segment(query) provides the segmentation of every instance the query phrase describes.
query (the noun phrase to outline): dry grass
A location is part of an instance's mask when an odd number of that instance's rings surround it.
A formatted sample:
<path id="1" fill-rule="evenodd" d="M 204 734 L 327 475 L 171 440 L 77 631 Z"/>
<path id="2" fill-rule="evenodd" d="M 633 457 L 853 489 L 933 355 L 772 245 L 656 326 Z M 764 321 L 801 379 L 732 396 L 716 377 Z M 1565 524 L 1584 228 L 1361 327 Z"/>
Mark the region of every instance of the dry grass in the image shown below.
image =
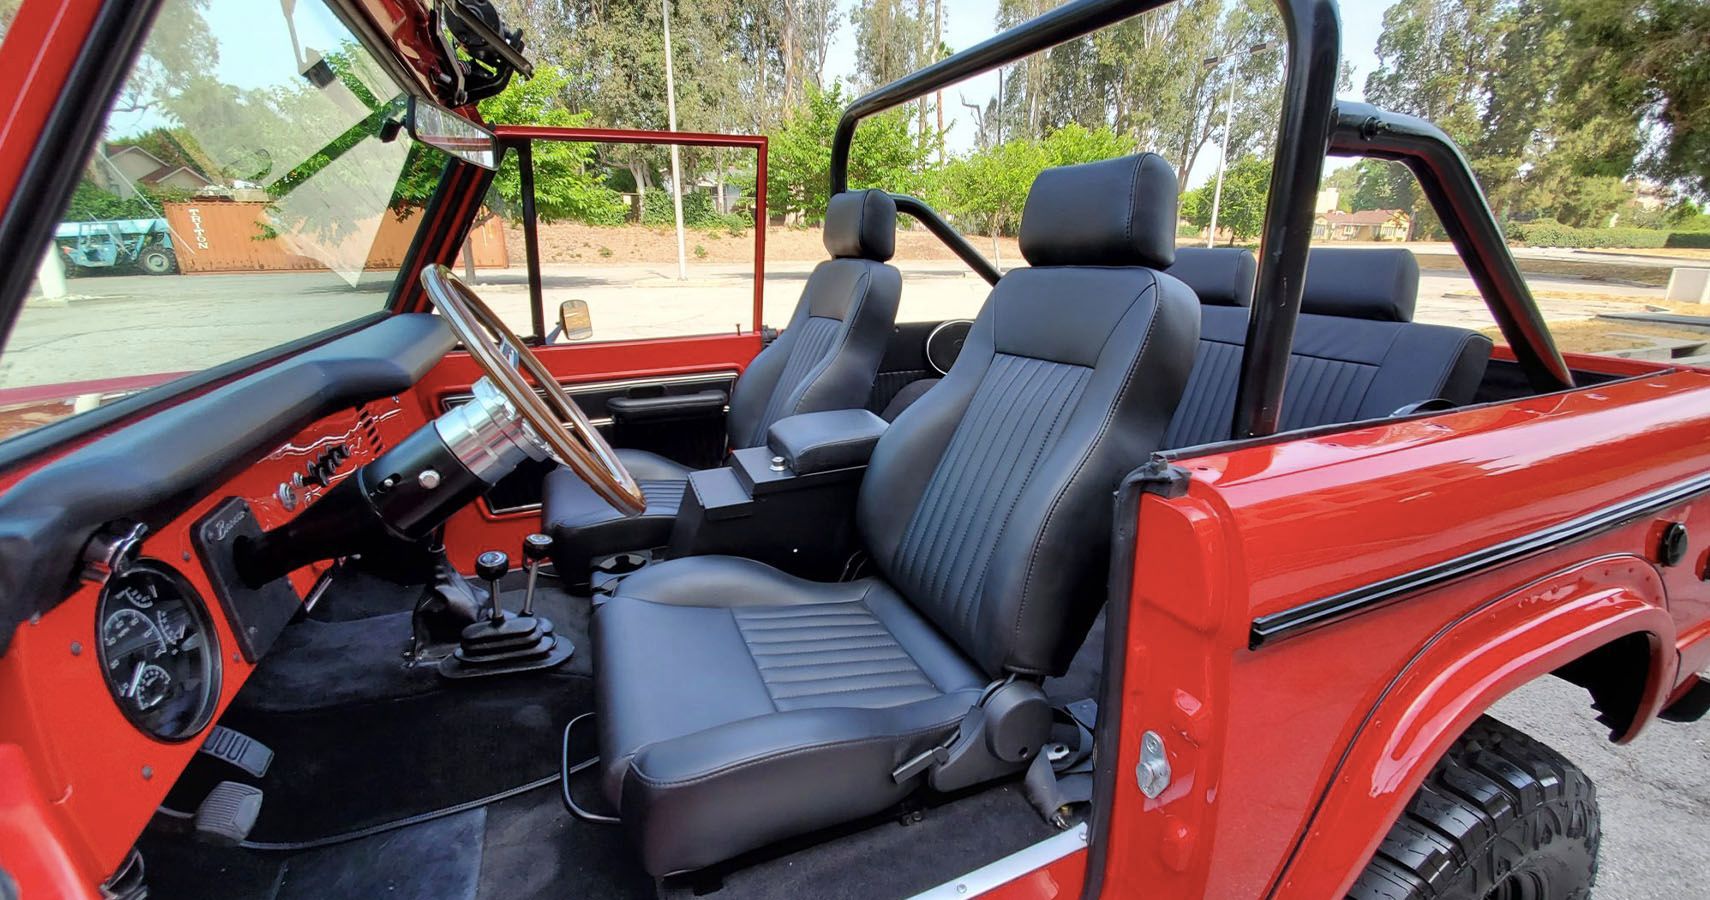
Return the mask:
<path id="1" fill-rule="evenodd" d="M 1556 277 L 1575 278 L 1593 281 L 1624 282 L 1666 288 L 1670 271 L 1666 267 L 1571 260 L 1519 258 L 1516 261 L 1523 275 L 1529 277 Z M 1466 270 L 1457 255 L 1419 254 L 1421 270 L 1465 274 Z"/>
<path id="2" fill-rule="evenodd" d="M 1594 319 L 1566 322 L 1551 322 L 1549 329 L 1559 349 L 1564 352 L 1589 353 L 1602 353 L 1643 348 L 1654 345 L 1653 339 L 1664 341 L 1691 341 L 1710 342 L 1710 330 L 1670 326 L 1618 320 Z M 1505 341 L 1495 327 L 1482 329 L 1483 333 L 1499 343 Z"/>
<path id="3" fill-rule="evenodd" d="M 1605 252 L 1613 254 L 1654 257 L 1687 261 L 1697 261 L 1710 262 L 1710 249 L 1704 248 L 1645 248 L 1602 251 L 1587 251 L 1594 253 Z"/>

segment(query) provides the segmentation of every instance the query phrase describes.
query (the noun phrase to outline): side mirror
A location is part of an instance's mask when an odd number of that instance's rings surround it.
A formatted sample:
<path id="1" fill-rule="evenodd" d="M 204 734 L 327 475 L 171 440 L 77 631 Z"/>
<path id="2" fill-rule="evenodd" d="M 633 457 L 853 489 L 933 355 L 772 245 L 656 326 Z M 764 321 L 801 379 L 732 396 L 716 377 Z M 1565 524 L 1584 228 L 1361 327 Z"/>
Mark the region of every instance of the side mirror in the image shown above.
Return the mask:
<path id="1" fill-rule="evenodd" d="M 560 328 L 563 338 L 567 341 L 579 341 L 591 338 L 594 334 L 589 306 L 585 300 L 571 299 L 563 302 L 560 307 Z"/>

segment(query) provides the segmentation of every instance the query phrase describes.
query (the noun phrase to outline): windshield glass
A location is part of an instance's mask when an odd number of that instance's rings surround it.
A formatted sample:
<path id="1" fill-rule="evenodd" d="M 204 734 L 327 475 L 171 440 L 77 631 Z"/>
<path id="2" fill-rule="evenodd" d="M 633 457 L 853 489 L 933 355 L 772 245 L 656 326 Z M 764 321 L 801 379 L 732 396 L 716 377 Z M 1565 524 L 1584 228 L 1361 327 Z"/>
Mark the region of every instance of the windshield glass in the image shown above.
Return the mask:
<path id="1" fill-rule="evenodd" d="M 56 217 L 55 238 L 0 358 L 0 440 L 159 383 L 339 325 L 383 308 L 445 162 L 443 155 L 387 125 L 403 118 L 406 94 L 333 11 L 315 0 L 270 4 L 244 0 L 167 0 L 156 18 L 142 55 L 113 103 L 68 209 Z"/>

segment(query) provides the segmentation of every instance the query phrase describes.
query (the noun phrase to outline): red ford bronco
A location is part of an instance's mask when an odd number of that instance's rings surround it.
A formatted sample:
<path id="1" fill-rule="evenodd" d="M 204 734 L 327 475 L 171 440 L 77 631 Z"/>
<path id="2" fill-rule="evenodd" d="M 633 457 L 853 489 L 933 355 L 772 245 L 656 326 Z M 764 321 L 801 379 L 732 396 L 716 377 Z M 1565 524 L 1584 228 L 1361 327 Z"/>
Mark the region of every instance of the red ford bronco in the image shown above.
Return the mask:
<path id="1" fill-rule="evenodd" d="M 1334 98 L 1340 27 L 1332 0 L 1278 0 L 1289 41 L 1277 149 L 1260 252 L 1176 249 L 1178 183 L 1172 163 L 1148 153 L 1043 172 L 1019 225 L 1024 266 L 1001 273 L 919 199 L 848 184 L 850 147 L 861 119 L 1163 4 L 1158 0 L 1078 0 L 856 100 L 832 144 L 825 252 L 780 331 L 763 328 L 758 253 L 750 321 L 725 332 L 587 342 L 594 311 L 571 299 L 547 331 L 546 294 L 571 276 L 542 266 L 537 162 L 568 140 L 757 150 L 754 223 L 765 224 L 764 138 L 486 126 L 474 104 L 532 72 L 521 35 L 479 0 L 24 0 L 4 35 L 0 244 L 18 250 L 0 285 L 0 898 L 727 896 L 1586 897 L 1595 871 L 1600 822 L 1592 784 L 1553 750 L 1483 715 L 1505 693 L 1549 675 L 1580 685 L 1617 743 L 1658 719 L 1695 720 L 1710 706 L 1710 592 L 1710 374 L 1689 367 L 1559 354 L 1462 155 L 1432 124 Z M 1505 347 L 1471 331 L 1413 322 L 1418 266 L 1405 250 L 1309 250 L 1315 192 L 1327 154 L 1399 160 L 1416 174 L 1500 327 Z M 167 209 L 180 275 L 65 278 L 52 246 L 62 212 L 102 190 L 123 201 L 137 151 L 208 183 Z M 930 230 L 992 287 L 973 320 L 898 324 L 897 215 Z M 459 278 L 506 172 L 517 178 L 526 277 Z M 646 290 L 615 291 L 645 313 Z"/>

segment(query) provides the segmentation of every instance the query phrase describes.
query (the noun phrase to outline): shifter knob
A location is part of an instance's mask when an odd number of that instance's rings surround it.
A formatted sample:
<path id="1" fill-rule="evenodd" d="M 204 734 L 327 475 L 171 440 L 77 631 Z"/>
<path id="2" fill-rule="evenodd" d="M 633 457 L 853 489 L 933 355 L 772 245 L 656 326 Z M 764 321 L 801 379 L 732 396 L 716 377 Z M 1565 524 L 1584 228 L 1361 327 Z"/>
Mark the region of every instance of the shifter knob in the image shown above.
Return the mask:
<path id="1" fill-rule="evenodd" d="M 509 558 L 503 551 L 492 550 L 481 553 L 477 558 L 475 564 L 475 570 L 478 577 L 485 581 L 495 581 L 500 579 L 509 571 Z"/>
<path id="2" fill-rule="evenodd" d="M 523 542 L 523 553 L 526 563 L 532 563 L 541 561 L 546 558 L 552 545 L 552 540 L 550 536 L 540 533 L 534 533 L 527 536 Z"/>

